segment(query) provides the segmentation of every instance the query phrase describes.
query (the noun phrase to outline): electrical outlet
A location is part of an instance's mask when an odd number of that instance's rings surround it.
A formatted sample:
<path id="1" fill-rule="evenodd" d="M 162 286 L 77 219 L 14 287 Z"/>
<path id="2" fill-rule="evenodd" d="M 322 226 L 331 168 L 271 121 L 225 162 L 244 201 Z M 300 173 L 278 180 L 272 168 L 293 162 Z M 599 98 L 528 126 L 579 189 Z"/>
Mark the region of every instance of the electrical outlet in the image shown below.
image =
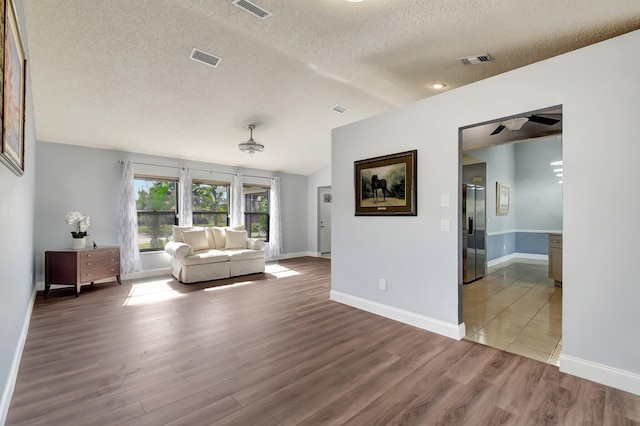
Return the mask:
<path id="1" fill-rule="evenodd" d="M 506 251 L 506 244 L 503 245 L 503 250 Z"/>
<path id="2" fill-rule="evenodd" d="M 385 279 L 379 279 L 379 289 L 382 290 L 386 291 L 387 288 L 387 284 Z"/>

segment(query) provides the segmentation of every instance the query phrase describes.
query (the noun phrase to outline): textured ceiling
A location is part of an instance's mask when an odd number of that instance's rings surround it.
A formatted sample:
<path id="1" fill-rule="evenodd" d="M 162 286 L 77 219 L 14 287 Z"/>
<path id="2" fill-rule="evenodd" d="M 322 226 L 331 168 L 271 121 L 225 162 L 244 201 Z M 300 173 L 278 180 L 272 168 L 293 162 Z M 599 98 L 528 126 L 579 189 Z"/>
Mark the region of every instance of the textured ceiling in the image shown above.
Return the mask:
<path id="1" fill-rule="evenodd" d="M 263 21 L 234 5 L 231 0 L 24 0 L 29 59 L 38 140 L 104 148 L 302 174 L 311 173 L 330 163 L 331 129 L 439 93 L 428 85 L 435 82 L 446 82 L 448 90 L 640 28 L 640 0 L 480 0 L 472 2 L 444 0 L 367 0 L 357 3 L 340 0 L 254 0 L 273 15 Z M 265 145 L 265 151 L 252 157 L 238 151 L 237 144 L 249 138 L 248 123 L 255 123 L 254 139 Z M 223 58 L 216 69 L 188 59 L 194 47 Z M 488 53 L 496 60 L 476 66 L 462 65 L 456 57 Z M 341 115 L 329 110 L 337 103 L 350 109 Z"/>

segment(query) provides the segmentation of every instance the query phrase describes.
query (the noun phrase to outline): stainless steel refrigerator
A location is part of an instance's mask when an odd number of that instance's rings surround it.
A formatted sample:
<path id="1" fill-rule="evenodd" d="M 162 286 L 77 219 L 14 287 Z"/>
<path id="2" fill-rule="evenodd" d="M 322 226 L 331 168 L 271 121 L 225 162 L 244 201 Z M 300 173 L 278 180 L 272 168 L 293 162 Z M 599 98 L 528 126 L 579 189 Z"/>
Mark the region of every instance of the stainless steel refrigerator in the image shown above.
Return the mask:
<path id="1" fill-rule="evenodd" d="M 467 284 L 484 276 L 486 272 L 486 229 L 485 220 L 486 214 L 485 187 L 471 184 L 464 184 L 462 190 L 462 203 L 463 231 L 462 235 L 463 253 L 463 282 Z"/>

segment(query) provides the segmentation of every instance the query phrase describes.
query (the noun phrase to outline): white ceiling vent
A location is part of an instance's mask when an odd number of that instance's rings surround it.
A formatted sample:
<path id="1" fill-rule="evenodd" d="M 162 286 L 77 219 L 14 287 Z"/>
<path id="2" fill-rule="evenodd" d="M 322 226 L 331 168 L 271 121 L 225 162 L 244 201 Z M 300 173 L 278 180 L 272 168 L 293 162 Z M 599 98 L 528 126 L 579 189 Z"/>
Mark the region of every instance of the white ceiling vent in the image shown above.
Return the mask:
<path id="1" fill-rule="evenodd" d="M 463 64 L 470 65 L 480 64 L 486 62 L 493 61 L 493 58 L 487 53 L 488 54 L 484 54 L 458 58 Z"/>
<path id="2" fill-rule="evenodd" d="M 194 48 L 191 53 L 190 58 L 191 59 L 216 68 L 221 60 L 222 59 L 214 55 L 207 53 L 196 48 Z"/>
<path id="3" fill-rule="evenodd" d="M 233 0 L 233 4 L 247 11 L 255 16 L 259 17 L 261 19 L 265 19 L 272 15 L 271 13 L 251 2 L 247 0 Z"/>
<path id="4" fill-rule="evenodd" d="M 340 105 L 335 105 L 335 106 L 331 108 L 331 110 L 337 113 L 343 114 L 344 113 L 349 109 L 345 107 Z"/>

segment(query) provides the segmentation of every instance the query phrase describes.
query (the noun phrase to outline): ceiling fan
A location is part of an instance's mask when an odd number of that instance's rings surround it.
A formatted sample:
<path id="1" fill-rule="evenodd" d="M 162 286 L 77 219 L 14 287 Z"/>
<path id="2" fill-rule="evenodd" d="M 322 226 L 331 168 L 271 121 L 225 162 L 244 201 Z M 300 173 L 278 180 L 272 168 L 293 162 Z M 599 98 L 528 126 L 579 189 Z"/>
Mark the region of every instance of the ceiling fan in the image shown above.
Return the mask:
<path id="1" fill-rule="evenodd" d="M 529 115 L 531 116 L 513 118 L 505 121 L 500 124 L 490 135 L 495 135 L 500 133 L 506 128 L 514 132 L 519 130 L 525 123 L 529 121 L 546 125 L 554 125 L 561 121 L 558 119 L 554 119 L 540 116 L 536 115 Z"/>

